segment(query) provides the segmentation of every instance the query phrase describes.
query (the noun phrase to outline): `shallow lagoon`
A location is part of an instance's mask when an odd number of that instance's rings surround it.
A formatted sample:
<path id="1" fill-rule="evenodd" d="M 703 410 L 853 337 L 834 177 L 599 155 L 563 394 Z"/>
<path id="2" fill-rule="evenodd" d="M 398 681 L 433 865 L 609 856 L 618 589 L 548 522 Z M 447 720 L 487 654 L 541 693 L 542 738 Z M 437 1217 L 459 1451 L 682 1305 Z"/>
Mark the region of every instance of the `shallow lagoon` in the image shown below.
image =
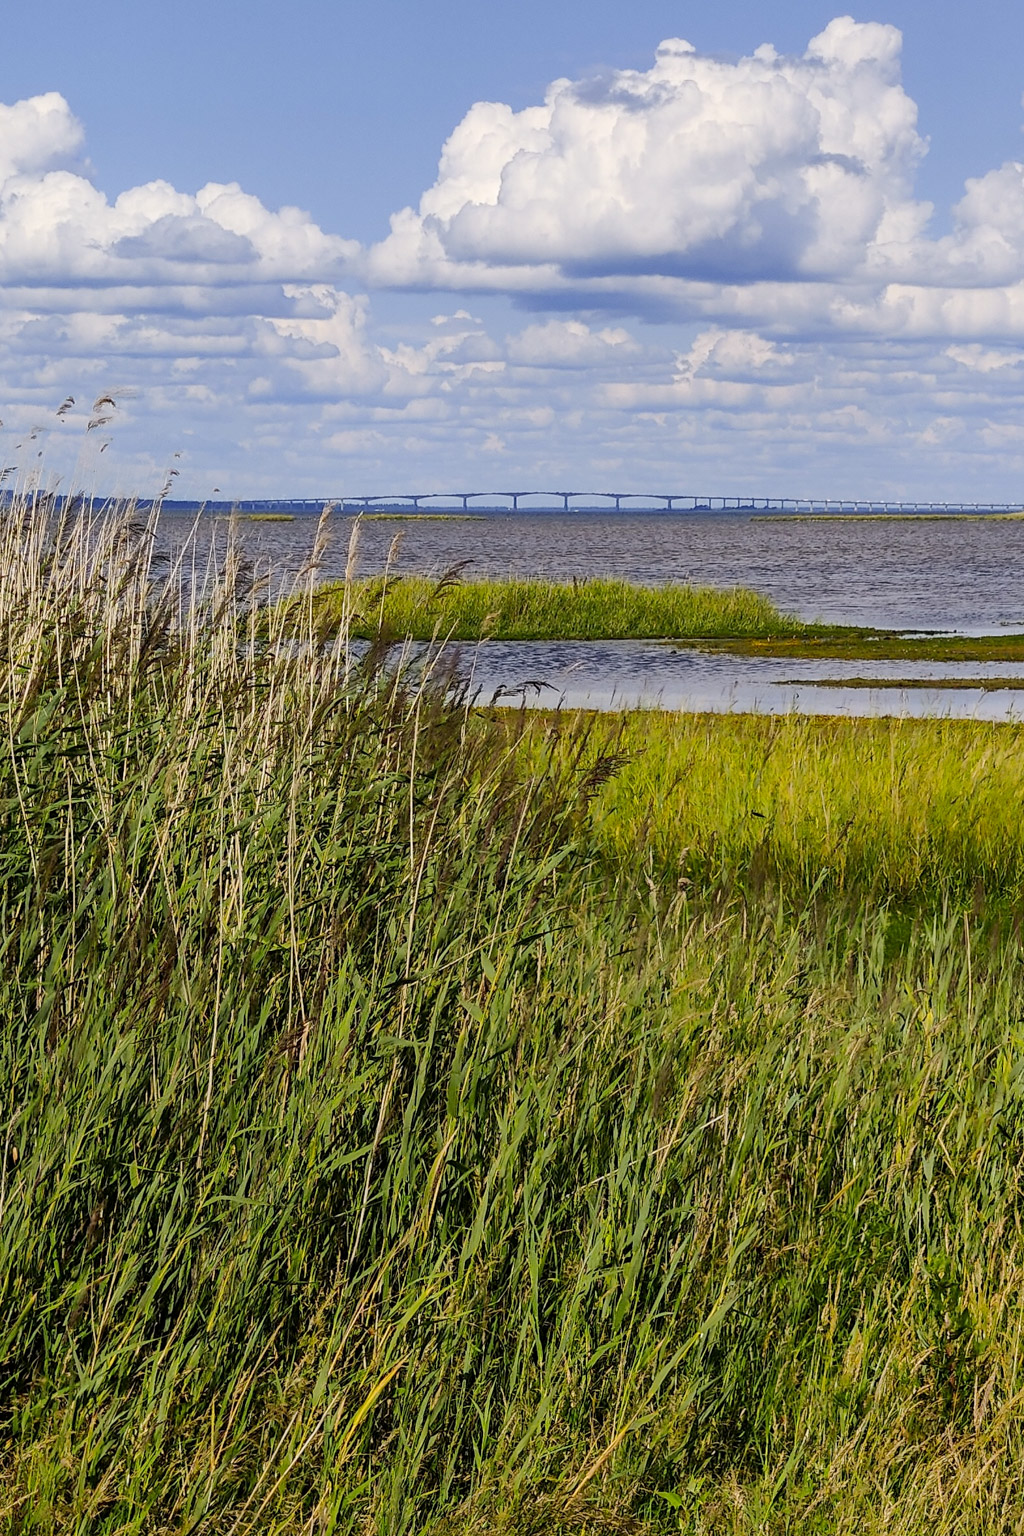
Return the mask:
<path id="1" fill-rule="evenodd" d="M 483 703 L 501 689 L 500 703 L 590 709 L 643 708 L 719 712 L 800 713 L 838 715 L 953 716 L 995 721 L 1024 718 L 1024 664 L 1000 663 L 884 662 L 751 658 L 645 641 L 573 642 L 490 642 L 459 646 L 463 670 Z M 985 689 L 900 686 L 916 676 L 924 681 L 1020 678 L 1020 688 Z M 878 688 L 860 687 L 860 679 L 878 678 Z M 843 679 L 857 680 L 858 686 L 834 686 Z"/>
<path id="2" fill-rule="evenodd" d="M 787 520 L 741 516 L 591 515 L 575 514 L 468 519 L 366 519 L 361 525 L 360 568 L 365 574 L 381 568 L 396 534 L 401 534 L 398 571 L 440 573 L 462 564 L 472 576 L 542 576 L 554 579 L 610 574 L 647 584 L 674 582 L 753 587 L 802 619 L 878 627 L 980 634 L 1024 628 L 1024 520 Z M 590 708 L 632 707 L 869 715 L 952 715 L 993 720 L 1024 717 L 1024 668 L 1005 663 L 926 663 L 750 658 L 635 641 L 498 643 L 462 648 L 464 663 L 484 698 L 503 687 L 519 697 L 525 683 L 527 701 Z M 310 559 L 316 519 L 298 518 L 289 522 L 239 522 L 244 551 L 275 585 L 287 585 Z M 327 581 L 344 575 L 351 518 L 337 518 L 320 574 Z M 918 677 L 925 681 L 1020 677 L 1020 690 L 893 686 Z M 185 538 L 193 520 L 165 514 L 159 529 L 158 546 L 168 553 Z M 205 519 L 199 523 L 199 552 L 226 539 L 226 523 Z M 878 678 L 879 688 L 828 686 L 841 680 Z"/>

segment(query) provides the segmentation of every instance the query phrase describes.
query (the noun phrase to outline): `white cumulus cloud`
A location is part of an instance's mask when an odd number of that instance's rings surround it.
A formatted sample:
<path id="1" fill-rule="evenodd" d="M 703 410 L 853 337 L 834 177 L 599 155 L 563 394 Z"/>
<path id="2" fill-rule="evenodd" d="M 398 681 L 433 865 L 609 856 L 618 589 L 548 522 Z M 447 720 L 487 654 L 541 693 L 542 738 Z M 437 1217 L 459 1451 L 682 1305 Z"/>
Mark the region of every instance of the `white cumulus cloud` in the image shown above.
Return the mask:
<path id="1" fill-rule="evenodd" d="M 607 327 L 595 330 L 581 321 L 552 319 L 544 323 L 531 325 L 508 339 L 507 350 L 510 362 L 544 368 L 573 368 L 618 367 L 641 351 L 628 329 L 622 327 Z"/>
<path id="2" fill-rule="evenodd" d="M 59 93 L 51 92 L 9 105 L 0 103 L 0 184 L 17 175 L 32 175 L 77 151 L 84 138 L 82 127 L 71 113 L 66 101 Z"/>
<path id="3" fill-rule="evenodd" d="M 396 215 L 391 235 L 372 254 L 371 267 L 387 280 L 452 277 L 462 268 L 467 281 L 483 269 L 537 268 L 548 282 L 552 269 L 569 278 L 651 275 L 712 281 L 835 277 L 863 268 L 873 249 L 915 237 L 930 211 L 912 198 L 912 176 L 925 145 L 916 131 L 916 108 L 899 81 L 900 35 L 896 28 L 841 18 L 831 22 L 800 57 L 783 57 L 767 46 L 734 63 L 700 56 L 686 41 L 665 41 L 648 71 L 619 71 L 600 81 L 555 81 L 542 104 L 517 112 L 500 103 L 477 103 L 444 145 L 437 182 L 423 195 L 418 210 Z"/>
<path id="4" fill-rule="evenodd" d="M 60 307 L 60 295 L 84 283 L 117 290 L 123 306 L 131 289 L 139 289 L 139 307 L 150 307 L 152 285 L 169 289 L 212 288 L 228 284 L 318 281 L 336 279 L 357 243 L 323 232 L 305 212 L 289 206 L 273 212 L 235 184 L 209 184 L 192 195 L 159 180 L 125 191 L 111 203 L 83 174 L 62 164 L 82 143 L 83 132 L 63 96 L 51 93 L 0 108 L 0 283 L 47 297 L 50 307 Z"/>

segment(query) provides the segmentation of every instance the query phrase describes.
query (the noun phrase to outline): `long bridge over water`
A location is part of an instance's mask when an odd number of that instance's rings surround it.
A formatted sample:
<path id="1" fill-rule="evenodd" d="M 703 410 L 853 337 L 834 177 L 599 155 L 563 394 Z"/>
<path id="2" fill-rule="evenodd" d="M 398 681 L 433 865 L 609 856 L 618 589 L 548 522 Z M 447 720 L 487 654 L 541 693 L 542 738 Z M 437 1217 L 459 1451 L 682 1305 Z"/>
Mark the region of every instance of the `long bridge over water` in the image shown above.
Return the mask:
<path id="1" fill-rule="evenodd" d="M 737 513 L 766 516 L 779 515 L 961 515 L 975 513 L 1024 513 L 1024 503 L 970 503 L 962 501 L 937 502 L 811 497 L 720 496 L 689 493 L 551 490 L 397 493 L 292 499 L 245 499 L 231 504 L 243 513 L 319 512 L 329 503 L 337 512 L 385 515 L 494 515 L 520 513 L 557 514 L 612 512 L 622 514 L 681 513 L 698 514 Z"/>

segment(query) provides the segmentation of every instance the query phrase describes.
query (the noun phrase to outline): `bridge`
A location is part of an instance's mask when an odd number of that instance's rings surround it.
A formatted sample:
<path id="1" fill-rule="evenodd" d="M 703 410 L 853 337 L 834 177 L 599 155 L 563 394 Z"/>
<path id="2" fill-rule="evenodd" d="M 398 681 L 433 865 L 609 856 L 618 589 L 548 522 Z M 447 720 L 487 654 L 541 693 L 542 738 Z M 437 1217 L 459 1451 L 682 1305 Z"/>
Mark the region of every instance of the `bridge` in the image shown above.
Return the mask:
<path id="1" fill-rule="evenodd" d="M 800 497 L 727 496 L 661 492 L 508 490 L 352 495 L 312 498 L 245 499 L 229 504 L 244 513 L 297 512 L 318 513 L 327 505 L 342 514 L 489 516 L 514 513 L 559 514 L 612 512 L 621 514 L 682 513 L 696 514 L 743 513 L 750 515 L 961 515 L 975 513 L 1024 513 L 1024 503 L 911 502 L 898 500 Z"/>

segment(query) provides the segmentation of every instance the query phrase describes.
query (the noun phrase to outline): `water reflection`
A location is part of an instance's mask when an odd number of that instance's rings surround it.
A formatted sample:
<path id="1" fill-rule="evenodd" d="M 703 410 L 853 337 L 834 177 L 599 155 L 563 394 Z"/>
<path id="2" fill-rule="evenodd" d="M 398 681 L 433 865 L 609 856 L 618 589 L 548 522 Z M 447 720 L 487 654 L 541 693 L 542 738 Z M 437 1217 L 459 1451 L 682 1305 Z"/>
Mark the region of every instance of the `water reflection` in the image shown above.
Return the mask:
<path id="1" fill-rule="evenodd" d="M 658 708 L 687 711 L 784 713 L 795 710 L 809 714 L 945 716 L 1007 721 L 1024 717 L 1024 664 L 855 661 L 748 658 L 643 642 L 490 642 L 458 648 L 461 668 L 484 703 L 501 691 L 501 702 L 568 708 Z M 899 686 L 917 677 L 926 680 L 1020 679 L 1020 688 L 986 689 Z M 842 679 L 878 679 L 878 688 L 829 686 Z"/>

